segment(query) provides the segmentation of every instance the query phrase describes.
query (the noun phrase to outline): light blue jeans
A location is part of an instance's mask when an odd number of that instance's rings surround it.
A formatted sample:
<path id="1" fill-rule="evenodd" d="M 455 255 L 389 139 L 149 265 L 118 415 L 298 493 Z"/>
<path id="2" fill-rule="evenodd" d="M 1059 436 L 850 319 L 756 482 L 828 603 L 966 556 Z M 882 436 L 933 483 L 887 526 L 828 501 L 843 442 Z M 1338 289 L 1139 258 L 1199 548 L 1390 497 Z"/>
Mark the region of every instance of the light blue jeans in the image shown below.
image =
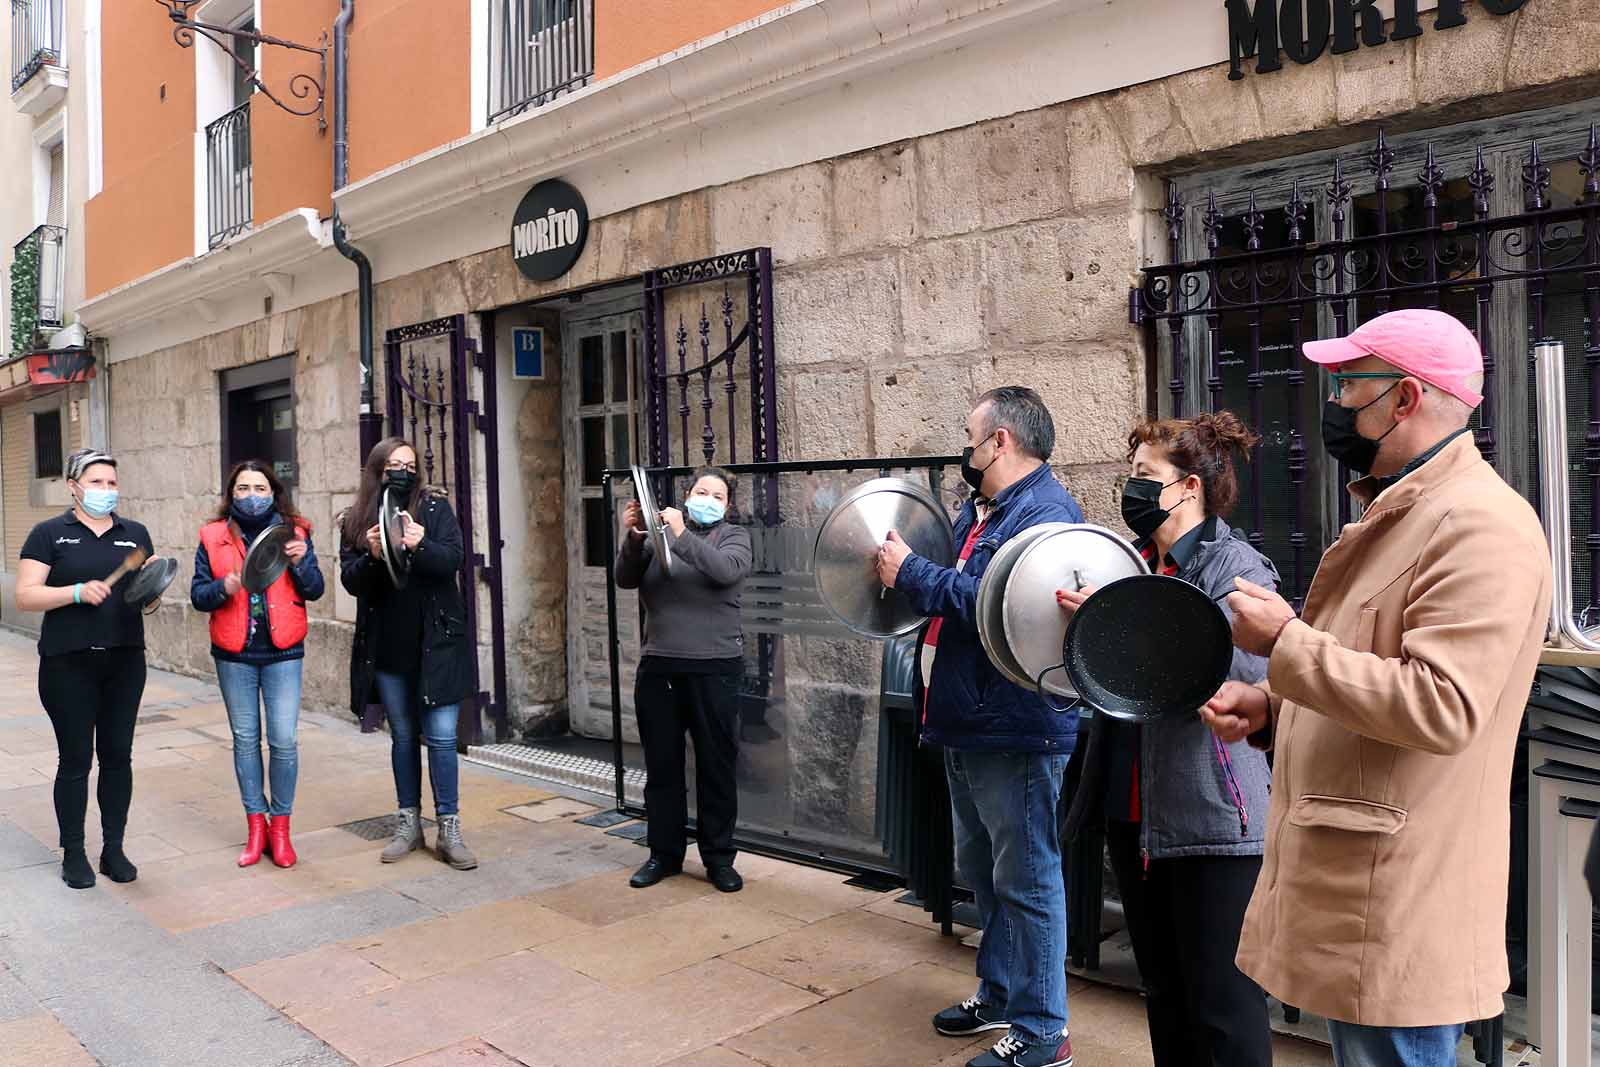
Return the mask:
<path id="1" fill-rule="evenodd" d="M 297 658 L 263 665 L 214 660 L 233 738 L 234 766 L 242 802 L 247 814 L 291 815 L 298 773 L 297 727 L 301 693 L 303 660 Z M 270 806 L 264 794 L 263 765 L 260 747 L 263 705 L 265 710 L 267 742 L 270 754 Z"/>
<path id="2" fill-rule="evenodd" d="M 1465 1024 L 1413 1027 L 1375 1027 L 1327 1020 L 1336 1067 L 1456 1067 L 1457 1049 L 1465 1030 Z"/>
<path id="3" fill-rule="evenodd" d="M 988 1005 L 1004 1013 L 1013 1034 L 1031 1043 L 1054 1041 L 1067 1026 L 1066 957 L 1067 915 L 1056 808 L 1069 755 L 946 750 L 946 766 L 952 800 L 956 859 L 965 883 L 973 890 L 984 928 L 977 958 L 978 996 Z"/>
<path id="4" fill-rule="evenodd" d="M 376 686 L 388 720 L 391 737 L 391 758 L 399 808 L 420 808 L 421 774 L 421 747 L 425 745 L 428 751 L 429 780 L 432 790 L 436 815 L 459 814 L 457 734 L 459 705 L 453 704 L 425 709 L 421 704 L 417 678 L 381 672 L 376 673 Z"/>

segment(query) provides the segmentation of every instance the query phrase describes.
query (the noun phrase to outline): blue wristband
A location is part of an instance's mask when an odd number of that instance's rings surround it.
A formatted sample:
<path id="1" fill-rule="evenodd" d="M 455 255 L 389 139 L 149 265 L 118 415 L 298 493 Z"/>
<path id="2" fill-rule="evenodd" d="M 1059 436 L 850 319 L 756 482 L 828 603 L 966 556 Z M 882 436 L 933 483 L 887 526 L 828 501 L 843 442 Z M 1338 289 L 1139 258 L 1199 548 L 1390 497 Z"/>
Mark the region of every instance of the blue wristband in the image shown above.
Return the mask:
<path id="1" fill-rule="evenodd" d="M 74 595 L 73 593 L 74 604 L 82 605 L 81 594 L 83 587 L 83 583 L 77 583 L 74 588 Z"/>

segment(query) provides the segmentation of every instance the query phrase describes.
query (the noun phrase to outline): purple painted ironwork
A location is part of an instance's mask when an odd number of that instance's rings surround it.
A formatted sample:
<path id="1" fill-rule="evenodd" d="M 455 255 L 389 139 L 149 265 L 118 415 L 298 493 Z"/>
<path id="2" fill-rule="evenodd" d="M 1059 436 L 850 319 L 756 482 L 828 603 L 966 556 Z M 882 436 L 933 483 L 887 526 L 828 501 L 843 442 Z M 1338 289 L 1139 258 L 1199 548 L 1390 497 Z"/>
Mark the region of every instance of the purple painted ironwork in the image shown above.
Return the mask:
<path id="1" fill-rule="evenodd" d="M 472 660 L 475 699 L 463 702 L 459 719 L 459 735 L 466 743 L 478 743 L 482 733 L 480 710 L 491 713 L 498 737 L 506 731 L 505 651 L 500 560 L 500 534 L 495 447 L 494 364 L 478 353 L 476 342 L 466 336 L 466 317 L 458 315 L 387 331 L 384 339 L 388 379 L 388 417 L 390 432 L 416 443 L 419 421 L 424 439 L 418 473 L 449 496 L 461 529 L 465 550 L 459 576 L 468 632 L 478 642 L 478 582 L 486 582 L 490 591 L 495 692 L 479 690 L 477 656 Z M 480 549 L 474 521 L 472 463 L 474 434 L 484 434 L 489 475 L 487 553 Z M 441 358 L 420 357 L 411 344 L 444 337 L 447 353 Z M 482 374 L 487 412 L 471 396 L 470 372 L 475 364 Z M 437 425 L 438 449 L 432 444 Z"/>
<path id="2" fill-rule="evenodd" d="M 1298 185 L 1289 190 L 1283 217 L 1288 240 L 1280 247 L 1264 247 L 1266 227 L 1254 192 L 1241 215 L 1243 251 L 1222 252 L 1224 219 L 1213 194 L 1205 198 L 1199 234 L 1207 253 L 1204 259 L 1185 259 L 1184 226 L 1188 206 L 1171 189 L 1161 213 L 1168 228 L 1170 263 L 1146 268 L 1130 300 L 1135 325 L 1158 327 L 1171 341 L 1173 410 L 1182 413 L 1189 372 L 1201 368 L 1183 346 L 1189 323 L 1203 324 L 1210 340 L 1208 399 L 1214 410 L 1224 394 L 1215 368 L 1228 326 L 1248 327 L 1247 389 L 1252 423 L 1259 429 L 1263 421 L 1263 328 L 1269 321 L 1297 346 L 1319 335 L 1318 321 L 1325 312 L 1336 335 L 1347 335 L 1360 319 L 1399 306 L 1441 306 L 1445 294 L 1467 294 L 1484 354 L 1485 394 L 1474 431 L 1479 448 L 1491 462 L 1498 460 L 1496 382 L 1500 354 L 1494 329 L 1494 296 L 1503 292 L 1528 301 L 1530 333 L 1535 340 L 1549 334 L 1549 286 L 1578 280 L 1589 326 L 1584 350 L 1589 406 L 1582 451 L 1592 494 L 1600 500 L 1600 317 L 1600 132 L 1597 127 L 1577 157 L 1584 188 L 1577 204 L 1558 204 L 1551 199 L 1552 175 L 1538 144 L 1530 144 L 1522 170 L 1525 209 L 1513 215 L 1491 216 L 1496 180 L 1481 150 L 1464 179 L 1473 203 L 1470 220 L 1445 219 L 1447 176 L 1433 147 L 1419 146 L 1415 172 L 1421 193 L 1422 221 L 1413 228 L 1400 228 L 1390 193 L 1397 159 L 1385 136 L 1365 156 L 1370 198 L 1363 201 L 1363 224 L 1370 232 L 1352 235 L 1355 188 L 1344 160 L 1335 159 L 1325 193 L 1332 234 L 1309 235 L 1304 220 L 1309 213 Z M 1299 422 L 1303 387 L 1319 380 L 1315 370 L 1292 362 L 1282 377 L 1290 393 L 1288 472 L 1294 498 L 1287 559 L 1280 561 L 1291 598 L 1302 595 L 1319 537 L 1306 528 L 1312 469 Z M 1600 530 L 1592 525 L 1584 545 L 1594 573 L 1600 576 Z M 1252 470 L 1247 503 L 1261 504 L 1262 479 Z M 1588 612 L 1600 622 L 1600 582 L 1593 582 Z M 1339 521 L 1350 521 L 1348 495 L 1338 493 Z M 1261 507 L 1256 506 L 1251 540 L 1261 544 Z M 1367 220 L 1366 205 L 1375 202 L 1375 218 Z"/>
<path id="3" fill-rule="evenodd" d="M 777 391 L 771 356 L 773 350 L 770 249 L 759 248 L 652 271 L 645 273 L 646 409 L 650 461 L 652 466 L 690 465 L 689 391 L 692 379 L 698 379 L 701 412 L 700 451 L 706 462 L 741 462 L 737 431 L 740 364 L 746 361 L 749 369 L 751 457 L 756 462 L 777 460 Z M 665 324 L 667 295 L 677 289 L 706 284 L 721 284 L 720 311 L 725 339 L 720 352 L 711 345 L 712 322 L 710 304 L 703 302 L 694 334 L 699 344 L 698 364 L 690 366 L 690 327 L 680 318 L 674 335 L 675 369 L 669 361 Z M 717 440 L 713 380 L 721 367 L 724 378 L 721 391 L 728 407 L 726 440 Z M 668 396 L 676 386 L 678 449 L 673 448 Z M 737 325 L 738 309 L 734 295 L 737 281 L 744 280 L 744 324 Z M 766 507 L 776 508 L 776 484 L 770 486 Z"/>

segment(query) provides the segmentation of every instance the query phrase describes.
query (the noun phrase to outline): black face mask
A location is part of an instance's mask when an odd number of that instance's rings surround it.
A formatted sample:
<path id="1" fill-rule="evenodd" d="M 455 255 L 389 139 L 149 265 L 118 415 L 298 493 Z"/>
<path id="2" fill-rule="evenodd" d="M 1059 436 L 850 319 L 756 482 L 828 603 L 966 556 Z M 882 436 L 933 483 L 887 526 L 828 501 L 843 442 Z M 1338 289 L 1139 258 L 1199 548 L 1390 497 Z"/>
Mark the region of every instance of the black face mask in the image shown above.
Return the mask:
<path id="1" fill-rule="evenodd" d="M 998 458 L 992 459 L 990 463 L 983 468 L 979 468 L 973 465 L 971 461 L 976 449 L 992 438 L 994 434 L 987 435 L 976 447 L 965 447 L 962 452 L 962 465 L 961 472 L 964 480 L 974 491 L 981 492 L 983 477 L 987 470 Z"/>
<path id="2" fill-rule="evenodd" d="M 1164 489 L 1185 480 L 1181 478 L 1164 485 L 1150 478 L 1130 478 L 1124 485 L 1121 502 L 1122 516 L 1128 527 L 1140 538 L 1149 538 L 1170 518 L 1170 512 L 1160 506 L 1160 496 Z"/>
<path id="3" fill-rule="evenodd" d="M 417 474 L 411 471 L 399 470 L 389 470 L 384 472 L 383 479 L 383 486 L 402 497 L 409 497 L 417 484 Z"/>
<path id="4" fill-rule="evenodd" d="M 1324 448 L 1334 458 L 1352 470 L 1363 475 L 1369 474 L 1376 460 L 1381 441 L 1398 426 L 1398 422 L 1391 425 L 1390 429 L 1377 439 L 1368 439 L 1361 435 L 1356 428 L 1357 414 L 1384 398 L 1398 386 L 1398 382 L 1383 393 L 1359 408 L 1345 408 L 1332 399 L 1325 403 L 1321 430 Z"/>

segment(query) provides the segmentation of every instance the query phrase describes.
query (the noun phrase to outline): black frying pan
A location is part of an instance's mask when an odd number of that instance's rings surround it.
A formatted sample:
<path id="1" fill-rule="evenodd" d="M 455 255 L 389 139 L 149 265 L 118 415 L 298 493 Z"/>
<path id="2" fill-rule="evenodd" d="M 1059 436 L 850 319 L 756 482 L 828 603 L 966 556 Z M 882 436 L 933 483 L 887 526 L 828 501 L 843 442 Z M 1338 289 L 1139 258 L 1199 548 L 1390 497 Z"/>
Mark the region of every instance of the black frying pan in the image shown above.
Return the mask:
<path id="1" fill-rule="evenodd" d="M 1142 722 L 1193 714 L 1217 692 L 1229 674 L 1233 649 L 1230 623 L 1221 608 L 1202 590 L 1176 577 L 1150 574 L 1125 577 L 1097 589 L 1075 612 L 1064 639 L 1065 668 L 1081 701 L 1114 718 Z"/>

